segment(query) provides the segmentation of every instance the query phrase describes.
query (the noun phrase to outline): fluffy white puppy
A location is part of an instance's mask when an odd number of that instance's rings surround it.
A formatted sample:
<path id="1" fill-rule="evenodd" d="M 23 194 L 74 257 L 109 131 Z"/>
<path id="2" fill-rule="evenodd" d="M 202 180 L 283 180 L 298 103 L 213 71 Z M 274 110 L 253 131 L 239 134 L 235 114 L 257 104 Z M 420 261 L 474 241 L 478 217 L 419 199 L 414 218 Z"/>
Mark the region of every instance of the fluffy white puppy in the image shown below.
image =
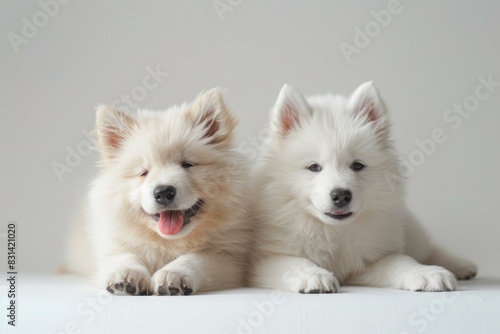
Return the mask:
<path id="1" fill-rule="evenodd" d="M 435 246 L 405 206 L 403 184 L 398 161 L 391 139 L 389 118 L 385 107 L 374 85 L 369 82 L 363 84 L 348 98 L 330 95 L 305 98 L 288 84 L 283 87 L 271 115 L 272 136 L 262 155 L 252 212 L 256 222 L 256 250 L 251 282 L 253 286 L 272 288 L 305 293 L 325 293 L 336 292 L 340 283 L 393 288 L 415 291 L 442 291 L 456 289 L 456 279 L 467 279 L 473 277 L 477 270 L 474 264 L 449 254 Z"/>

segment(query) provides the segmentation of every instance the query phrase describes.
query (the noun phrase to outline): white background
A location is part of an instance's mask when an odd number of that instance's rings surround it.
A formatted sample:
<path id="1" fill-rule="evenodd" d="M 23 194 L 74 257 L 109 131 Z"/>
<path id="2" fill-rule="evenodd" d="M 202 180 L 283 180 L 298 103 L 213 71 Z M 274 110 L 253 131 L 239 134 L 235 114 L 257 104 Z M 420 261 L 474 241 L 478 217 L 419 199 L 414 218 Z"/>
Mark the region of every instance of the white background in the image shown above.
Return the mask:
<path id="1" fill-rule="evenodd" d="M 82 161 L 59 180 L 51 165 L 55 162 L 66 164 L 67 148 L 74 149 L 86 139 L 82 132 L 93 128 L 95 103 L 111 103 L 141 85 L 148 66 L 170 74 L 138 104 L 142 108 L 163 109 L 173 104 L 191 100 L 201 90 L 215 86 L 228 88 L 226 95 L 229 106 L 240 115 L 239 142 L 249 141 L 267 124 L 268 112 L 283 84 L 290 83 L 307 95 L 330 92 L 348 94 L 363 81 L 374 80 L 392 113 L 397 147 L 406 160 L 418 147 L 414 141 L 429 138 L 435 128 L 442 128 L 448 137 L 412 174 L 408 183 L 408 204 L 440 244 L 477 262 L 482 276 L 500 275 L 498 263 L 500 248 L 499 194 L 500 86 L 455 130 L 442 119 L 445 111 L 474 93 L 479 77 L 492 75 L 494 81 L 500 82 L 499 1 L 419 1 L 401 0 L 401 11 L 384 27 L 348 62 L 339 45 L 343 42 L 354 45 L 355 28 L 363 29 L 375 19 L 370 12 L 386 9 L 389 1 L 244 1 L 219 16 L 212 1 L 73 1 L 60 6 L 57 13 L 15 52 L 8 35 L 22 35 L 23 17 L 32 22 L 41 8 L 35 0 L 24 1 L 3 1 L 0 6 L 1 100 L 1 167 L 0 222 L 16 221 L 19 225 L 19 263 L 22 271 L 53 272 L 62 261 L 66 236 L 81 206 L 95 169 L 96 153 L 82 157 Z"/>

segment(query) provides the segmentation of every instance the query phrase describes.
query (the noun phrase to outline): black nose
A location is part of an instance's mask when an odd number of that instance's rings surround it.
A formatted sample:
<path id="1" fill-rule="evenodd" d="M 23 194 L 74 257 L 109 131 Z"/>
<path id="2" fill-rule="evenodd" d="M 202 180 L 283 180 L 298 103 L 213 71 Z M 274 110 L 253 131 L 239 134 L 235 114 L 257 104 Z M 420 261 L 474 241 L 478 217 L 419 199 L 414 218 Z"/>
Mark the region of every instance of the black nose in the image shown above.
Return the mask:
<path id="1" fill-rule="evenodd" d="M 352 199 L 352 195 L 351 191 L 343 189 L 334 189 L 331 193 L 330 195 L 333 201 L 335 206 L 339 207 L 343 207 L 350 203 L 351 199 Z"/>
<path id="2" fill-rule="evenodd" d="M 174 200 L 176 194 L 176 190 L 174 187 L 170 186 L 159 186 L 154 189 L 154 197 L 157 203 L 164 205 L 166 205 L 170 203 Z"/>

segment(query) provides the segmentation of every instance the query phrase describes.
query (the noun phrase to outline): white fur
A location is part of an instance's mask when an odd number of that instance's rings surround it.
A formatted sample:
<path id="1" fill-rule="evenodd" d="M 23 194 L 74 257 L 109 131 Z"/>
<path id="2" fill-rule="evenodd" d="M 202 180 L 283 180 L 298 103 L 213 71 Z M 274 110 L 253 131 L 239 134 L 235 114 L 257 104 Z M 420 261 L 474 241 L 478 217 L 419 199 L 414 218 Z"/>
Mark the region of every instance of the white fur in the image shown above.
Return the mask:
<path id="1" fill-rule="evenodd" d="M 235 120 L 226 108 L 220 91 L 212 90 L 199 95 L 193 103 L 176 106 L 161 112 L 141 111 L 132 116 L 105 106 L 97 109 L 97 131 L 102 159 L 101 171 L 93 183 L 88 198 L 87 212 L 83 220 L 77 224 L 72 238 L 70 256 L 66 269 L 94 277 L 98 287 L 110 289 L 113 293 L 136 295 L 142 293 L 167 294 L 184 294 L 240 286 L 244 284 L 245 258 L 249 238 L 248 225 L 243 222 L 245 216 L 246 162 L 233 148 L 232 135 Z M 201 211 L 176 235 L 163 235 L 158 227 L 158 223 L 149 215 L 165 210 L 154 200 L 153 191 L 159 185 L 172 185 L 178 190 L 175 199 L 167 208 L 174 210 L 189 209 L 201 198 L 205 203 Z M 186 160 L 196 165 L 188 169 L 181 167 Z M 148 175 L 140 176 L 147 169 Z"/>
<path id="2" fill-rule="evenodd" d="M 349 98 L 329 95 L 304 99 L 300 93 L 288 85 L 284 86 L 272 111 L 271 118 L 272 137 L 264 150 L 259 167 L 253 212 L 256 223 L 256 248 L 251 285 L 297 292 L 336 292 L 339 282 L 343 284 L 357 284 L 409 290 L 439 291 L 456 289 L 455 275 L 460 279 L 475 276 L 476 268 L 472 263 L 446 254 L 432 245 L 426 234 L 405 207 L 403 199 L 403 183 L 400 175 L 398 161 L 391 142 L 389 118 L 385 107 L 374 85 L 369 81 L 360 86 Z M 325 215 L 340 210 L 334 206 L 330 193 L 338 187 L 352 191 L 352 201 L 342 209 L 353 213 L 350 217 L 340 220 Z M 361 161 L 367 167 L 357 172 L 351 170 L 351 163 Z M 321 165 L 321 172 L 312 172 L 307 168 L 313 164 Z"/>

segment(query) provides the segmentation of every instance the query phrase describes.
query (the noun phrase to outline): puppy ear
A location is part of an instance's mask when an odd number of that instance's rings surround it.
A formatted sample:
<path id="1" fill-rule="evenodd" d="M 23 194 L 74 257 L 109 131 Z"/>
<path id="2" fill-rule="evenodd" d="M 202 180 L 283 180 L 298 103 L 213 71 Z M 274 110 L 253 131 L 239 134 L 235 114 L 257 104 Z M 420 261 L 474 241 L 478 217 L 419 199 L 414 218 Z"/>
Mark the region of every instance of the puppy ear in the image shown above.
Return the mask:
<path id="1" fill-rule="evenodd" d="M 300 92 L 288 84 L 285 84 L 280 91 L 278 98 L 272 110 L 271 117 L 271 124 L 273 131 L 283 136 L 285 136 L 291 131 L 299 126 L 306 116 L 310 115 L 311 111 L 305 99 Z"/>
<path id="2" fill-rule="evenodd" d="M 349 109 L 357 116 L 363 118 L 366 122 L 370 122 L 379 128 L 388 126 L 388 113 L 375 85 L 370 81 L 362 84 L 352 93 L 349 99 Z"/>
<path id="3" fill-rule="evenodd" d="M 203 132 L 202 137 L 209 139 L 209 144 L 217 144 L 225 142 L 229 142 L 232 136 L 233 130 L 236 124 L 236 120 L 229 111 L 224 101 L 222 90 L 215 88 L 210 90 L 200 93 L 193 102 L 191 108 L 188 113 L 188 117 L 192 120 L 194 126 L 199 126 Z"/>
<path id="4" fill-rule="evenodd" d="M 99 105 L 96 110 L 96 125 L 98 141 L 101 154 L 104 159 L 110 160 L 116 157 L 117 153 L 123 145 L 123 141 L 130 136 L 132 130 L 136 124 L 136 120 L 132 117 L 121 111 L 105 105 Z"/>

